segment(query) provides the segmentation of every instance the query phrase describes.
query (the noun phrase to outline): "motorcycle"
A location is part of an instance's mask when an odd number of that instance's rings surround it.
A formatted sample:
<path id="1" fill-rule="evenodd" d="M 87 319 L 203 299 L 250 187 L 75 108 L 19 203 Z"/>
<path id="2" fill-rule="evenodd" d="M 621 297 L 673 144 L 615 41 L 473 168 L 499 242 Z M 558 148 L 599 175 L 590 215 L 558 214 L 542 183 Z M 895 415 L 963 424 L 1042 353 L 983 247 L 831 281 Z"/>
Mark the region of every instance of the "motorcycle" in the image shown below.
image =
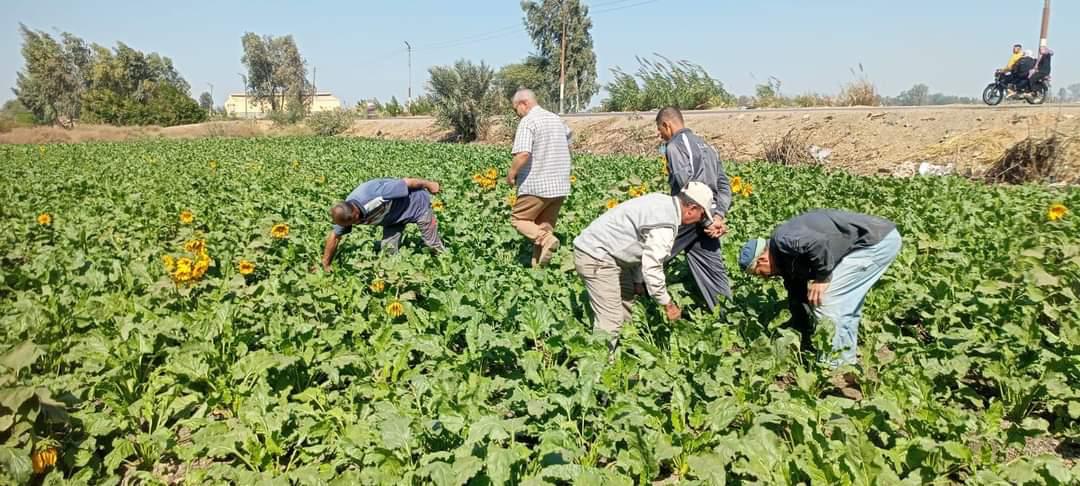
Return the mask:
<path id="1" fill-rule="evenodd" d="M 983 96 L 983 102 L 990 106 L 996 106 L 1006 99 L 1007 89 L 1011 86 L 1005 82 L 1007 73 L 999 71 L 995 73 L 995 81 L 991 83 L 984 89 Z M 1018 90 L 1011 98 L 1021 97 L 1030 104 L 1035 105 L 1043 104 L 1048 98 L 1050 91 L 1050 78 L 1049 76 L 1044 79 L 1033 83 L 1029 89 L 1023 90 Z"/>

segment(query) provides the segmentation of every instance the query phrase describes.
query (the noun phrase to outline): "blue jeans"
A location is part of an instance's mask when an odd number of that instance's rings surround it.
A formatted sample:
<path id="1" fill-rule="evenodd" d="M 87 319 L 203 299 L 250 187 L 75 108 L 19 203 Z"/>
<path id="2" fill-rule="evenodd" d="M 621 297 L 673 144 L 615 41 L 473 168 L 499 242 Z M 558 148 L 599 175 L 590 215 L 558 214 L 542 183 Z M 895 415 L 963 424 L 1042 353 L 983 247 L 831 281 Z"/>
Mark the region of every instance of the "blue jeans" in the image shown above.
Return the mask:
<path id="1" fill-rule="evenodd" d="M 822 304 L 812 310 L 818 319 L 827 319 L 834 323 L 833 349 L 834 353 L 839 353 L 839 358 L 829 361 L 834 367 L 843 365 L 856 364 L 857 358 L 858 328 L 866 295 L 873 285 L 878 281 L 898 255 L 902 244 L 901 237 L 897 230 L 893 230 L 881 241 L 875 245 L 852 252 L 843 258 L 833 271 L 831 281 L 822 299 Z"/>

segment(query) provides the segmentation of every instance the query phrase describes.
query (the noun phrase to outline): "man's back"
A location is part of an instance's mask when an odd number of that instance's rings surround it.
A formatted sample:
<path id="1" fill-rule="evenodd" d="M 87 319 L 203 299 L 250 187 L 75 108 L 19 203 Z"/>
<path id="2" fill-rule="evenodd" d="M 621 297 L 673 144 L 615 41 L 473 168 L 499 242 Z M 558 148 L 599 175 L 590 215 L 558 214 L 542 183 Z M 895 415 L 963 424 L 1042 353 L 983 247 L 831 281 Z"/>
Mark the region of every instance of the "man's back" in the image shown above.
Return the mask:
<path id="1" fill-rule="evenodd" d="M 569 128 L 558 116 L 536 105 L 520 122 L 515 137 L 512 153 L 530 152 L 530 162 L 522 168 L 517 177 L 518 194 L 545 197 L 560 197 L 568 195 L 570 191 L 569 179 L 571 168 L 571 157 L 569 147 Z"/>

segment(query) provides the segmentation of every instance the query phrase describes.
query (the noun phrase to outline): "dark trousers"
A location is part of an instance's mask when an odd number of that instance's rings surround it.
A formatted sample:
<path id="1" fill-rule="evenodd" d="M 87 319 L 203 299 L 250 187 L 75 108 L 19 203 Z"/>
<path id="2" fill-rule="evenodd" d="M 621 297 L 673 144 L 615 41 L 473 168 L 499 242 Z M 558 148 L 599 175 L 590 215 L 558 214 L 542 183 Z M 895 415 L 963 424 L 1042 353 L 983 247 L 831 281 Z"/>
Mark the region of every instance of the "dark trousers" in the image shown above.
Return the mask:
<path id="1" fill-rule="evenodd" d="M 730 283 L 727 275 L 722 253 L 720 240 L 707 236 L 702 225 L 682 225 L 679 230 L 670 256 L 674 257 L 685 250 L 687 255 L 688 263 L 697 286 L 711 311 L 716 305 L 720 296 L 730 299 L 731 295 Z"/>

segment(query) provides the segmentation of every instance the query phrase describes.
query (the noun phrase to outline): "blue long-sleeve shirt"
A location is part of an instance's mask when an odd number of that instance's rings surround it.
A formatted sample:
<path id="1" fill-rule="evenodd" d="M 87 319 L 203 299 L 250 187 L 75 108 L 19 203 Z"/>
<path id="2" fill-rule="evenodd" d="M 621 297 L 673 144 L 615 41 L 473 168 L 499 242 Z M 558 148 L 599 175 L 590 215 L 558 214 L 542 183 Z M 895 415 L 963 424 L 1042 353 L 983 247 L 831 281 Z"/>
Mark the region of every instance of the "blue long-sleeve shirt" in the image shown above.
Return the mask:
<path id="1" fill-rule="evenodd" d="M 689 129 L 685 128 L 674 134 L 667 144 L 665 152 L 669 170 L 669 182 L 672 195 L 678 195 L 689 182 L 700 182 L 710 187 L 714 194 L 713 213 L 726 218 L 732 199 L 730 183 L 715 149 Z"/>

